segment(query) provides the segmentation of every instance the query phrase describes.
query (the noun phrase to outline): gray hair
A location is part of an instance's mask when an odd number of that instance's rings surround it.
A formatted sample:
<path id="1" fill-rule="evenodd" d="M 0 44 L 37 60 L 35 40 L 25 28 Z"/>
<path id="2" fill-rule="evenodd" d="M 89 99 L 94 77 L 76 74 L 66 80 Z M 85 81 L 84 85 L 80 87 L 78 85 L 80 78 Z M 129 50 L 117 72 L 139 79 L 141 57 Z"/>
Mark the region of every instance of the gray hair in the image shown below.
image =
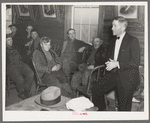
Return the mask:
<path id="1" fill-rule="evenodd" d="M 118 16 L 116 17 L 112 20 L 116 20 L 121 23 L 125 25 L 126 29 L 128 25 L 128 22 L 125 18 L 121 16 Z"/>

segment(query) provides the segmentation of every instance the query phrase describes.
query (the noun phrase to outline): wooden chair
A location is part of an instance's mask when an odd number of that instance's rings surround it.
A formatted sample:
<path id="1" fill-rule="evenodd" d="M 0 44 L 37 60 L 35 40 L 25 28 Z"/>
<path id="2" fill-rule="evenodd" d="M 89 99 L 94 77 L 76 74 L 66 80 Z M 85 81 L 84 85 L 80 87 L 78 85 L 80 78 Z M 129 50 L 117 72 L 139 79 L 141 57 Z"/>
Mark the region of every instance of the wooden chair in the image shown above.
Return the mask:
<path id="1" fill-rule="evenodd" d="M 41 79 L 38 74 L 36 66 L 33 60 L 33 58 L 31 58 L 33 66 L 34 66 L 35 74 L 37 82 L 36 84 L 37 84 L 36 90 L 36 94 L 37 94 L 43 90 L 39 90 L 42 88 L 44 88 L 44 89 L 48 87 L 47 85 L 43 84 Z"/>
<path id="2" fill-rule="evenodd" d="M 80 94 L 90 98 L 91 102 L 92 100 L 92 96 L 90 88 L 91 86 L 91 81 L 90 81 L 94 72 L 97 70 L 98 70 L 98 72 L 96 78 L 96 82 L 98 82 L 100 75 L 101 73 L 101 75 L 105 74 L 100 72 L 103 72 L 100 70 L 104 69 L 105 65 L 102 65 L 95 67 L 90 73 L 88 80 L 88 81 L 87 85 L 78 87 L 76 90 L 77 93 L 76 94 L 77 98 L 79 95 Z"/>
<path id="3" fill-rule="evenodd" d="M 76 95 L 78 98 L 79 94 L 84 96 L 90 98 L 91 102 L 92 100 L 92 94 L 90 89 L 91 87 L 91 81 L 90 81 L 93 74 L 97 69 L 98 71 L 97 70 L 96 80 L 93 80 L 97 82 L 98 82 L 101 76 L 102 77 L 105 73 L 105 69 L 104 71 L 105 65 L 101 65 L 96 67 L 91 71 L 91 72 L 88 79 L 88 82 L 86 86 L 81 86 L 76 89 Z M 118 107 L 117 96 L 115 92 L 115 97 L 114 102 L 115 100 L 114 106 L 116 111 L 118 111 Z M 106 110 L 108 110 L 108 105 L 107 96 L 107 92 L 104 96 L 105 98 Z"/>

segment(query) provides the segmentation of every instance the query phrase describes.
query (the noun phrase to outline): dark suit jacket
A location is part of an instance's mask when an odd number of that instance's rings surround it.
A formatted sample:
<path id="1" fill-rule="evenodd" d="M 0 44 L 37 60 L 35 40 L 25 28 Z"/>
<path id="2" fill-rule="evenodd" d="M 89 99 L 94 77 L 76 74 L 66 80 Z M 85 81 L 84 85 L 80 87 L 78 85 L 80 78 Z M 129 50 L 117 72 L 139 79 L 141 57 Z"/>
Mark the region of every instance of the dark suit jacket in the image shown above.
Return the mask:
<path id="1" fill-rule="evenodd" d="M 126 33 L 122 41 L 119 52 L 117 61 L 119 61 L 120 69 L 118 69 L 118 71 L 121 82 L 125 89 L 130 89 L 134 86 L 138 85 L 140 81 L 139 78 L 139 72 L 140 56 L 140 48 L 139 43 L 137 38 L 132 36 L 127 33 Z M 114 57 L 114 50 L 116 38 L 113 38 L 110 42 L 108 52 L 108 60 L 109 58 L 113 59 Z"/>
<path id="2" fill-rule="evenodd" d="M 82 61 L 81 62 L 82 58 L 82 54 L 84 53 L 80 53 L 76 51 L 80 50 L 78 49 L 84 46 L 87 47 L 91 46 L 90 45 L 80 40 L 75 39 L 74 41 L 74 45 L 76 54 L 77 59 L 76 57 L 77 61 L 76 59 L 77 64 L 81 63 Z M 67 45 L 68 41 L 64 41 L 63 43 L 62 52 L 60 53 L 63 53 Z"/>

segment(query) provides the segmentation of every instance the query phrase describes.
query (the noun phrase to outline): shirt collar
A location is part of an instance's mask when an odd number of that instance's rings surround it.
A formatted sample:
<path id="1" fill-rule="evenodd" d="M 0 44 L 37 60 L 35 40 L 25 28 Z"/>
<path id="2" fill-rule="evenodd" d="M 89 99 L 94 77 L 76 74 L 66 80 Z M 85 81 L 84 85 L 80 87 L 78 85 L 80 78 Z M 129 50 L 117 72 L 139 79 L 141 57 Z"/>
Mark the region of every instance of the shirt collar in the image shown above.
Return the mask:
<path id="1" fill-rule="evenodd" d="M 122 40 L 126 33 L 125 31 L 120 37 L 119 41 L 120 40 Z"/>

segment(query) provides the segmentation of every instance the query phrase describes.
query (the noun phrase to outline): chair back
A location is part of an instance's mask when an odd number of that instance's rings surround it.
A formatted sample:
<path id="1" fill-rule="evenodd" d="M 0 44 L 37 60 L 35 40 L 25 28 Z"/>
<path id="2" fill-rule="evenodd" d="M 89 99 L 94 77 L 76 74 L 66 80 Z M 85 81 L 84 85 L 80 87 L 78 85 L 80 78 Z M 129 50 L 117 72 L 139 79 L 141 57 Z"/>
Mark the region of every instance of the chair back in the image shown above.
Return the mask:
<path id="1" fill-rule="evenodd" d="M 89 55 L 88 57 L 89 51 L 85 49 L 84 48 L 82 55 L 81 63 L 82 61 L 82 63 L 86 63 L 89 57 Z"/>
<path id="2" fill-rule="evenodd" d="M 102 71 L 102 69 L 106 68 L 105 67 L 105 65 L 100 65 L 96 67 L 90 72 L 90 74 L 88 79 L 87 88 L 86 92 L 87 91 L 86 93 L 89 93 L 91 84 L 92 73 L 93 75 L 94 71 L 98 70 L 96 78 L 96 82 L 98 82 L 99 78 L 100 77 L 104 75 L 105 74 L 105 70 Z"/>
<path id="3" fill-rule="evenodd" d="M 39 76 L 37 71 L 36 66 L 34 62 L 33 57 L 31 58 L 32 62 L 32 63 L 34 67 L 36 77 L 37 81 L 38 86 L 39 85 L 42 84 L 42 81 Z"/>

